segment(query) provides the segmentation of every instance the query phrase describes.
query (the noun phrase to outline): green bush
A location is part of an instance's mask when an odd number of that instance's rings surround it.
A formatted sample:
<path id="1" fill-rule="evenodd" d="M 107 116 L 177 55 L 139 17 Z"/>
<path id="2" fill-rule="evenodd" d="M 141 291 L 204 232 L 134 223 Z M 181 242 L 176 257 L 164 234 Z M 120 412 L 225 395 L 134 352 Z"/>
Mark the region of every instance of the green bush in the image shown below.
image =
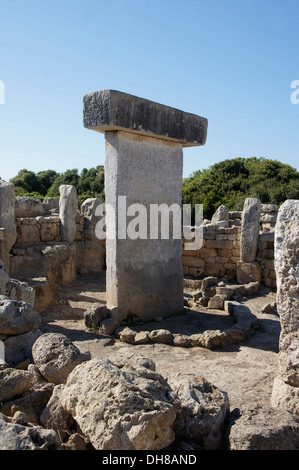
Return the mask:
<path id="1" fill-rule="evenodd" d="M 222 204 L 227 206 L 231 210 L 242 210 L 246 197 L 256 197 L 260 199 L 262 203 L 271 203 L 279 205 L 289 198 L 295 199 L 299 199 L 299 174 L 297 170 L 288 165 L 270 159 L 252 157 L 247 159 L 243 158 L 228 159 L 218 163 L 203 171 L 198 170 L 192 174 L 189 178 L 185 178 L 183 182 L 183 203 L 192 205 L 193 208 L 195 204 L 203 204 L 203 210 L 204 218 L 210 219 L 218 207 Z"/>

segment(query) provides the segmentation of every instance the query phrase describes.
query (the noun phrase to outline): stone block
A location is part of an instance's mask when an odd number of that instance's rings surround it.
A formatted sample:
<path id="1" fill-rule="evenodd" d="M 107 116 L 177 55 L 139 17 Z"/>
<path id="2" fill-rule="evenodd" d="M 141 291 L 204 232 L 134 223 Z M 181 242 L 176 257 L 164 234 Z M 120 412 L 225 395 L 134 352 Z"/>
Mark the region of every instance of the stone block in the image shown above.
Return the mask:
<path id="1" fill-rule="evenodd" d="M 12 183 L 8 183 L 0 179 L 0 227 L 5 229 L 2 232 L 2 240 L 0 244 L 0 259 L 3 261 L 6 272 L 9 273 L 10 265 L 10 260 L 9 253 L 16 240 L 15 208 L 15 201 L 14 186 Z"/>
<path id="2" fill-rule="evenodd" d="M 205 268 L 205 274 L 208 276 L 217 276 L 221 277 L 225 275 L 225 270 L 224 266 L 220 265 L 216 263 L 207 263 L 206 261 Z"/>
<path id="3" fill-rule="evenodd" d="M 217 252 L 216 249 L 207 248 L 205 247 L 206 248 L 201 248 L 198 253 L 199 253 L 200 258 L 204 258 L 202 259 L 209 258 L 213 257 L 212 258 L 217 256 Z"/>
<path id="4" fill-rule="evenodd" d="M 78 202 L 77 197 L 77 192 L 75 187 L 71 185 L 61 185 L 59 188 L 60 195 L 59 206 L 59 214 L 61 225 L 61 237 L 62 241 L 74 241 L 76 234 L 76 218 Z"/>
<path id="5" fill-rule="evenodd" d="M 254 262 L 256 258 L 257 249 L 257 245 L 259 237 L 261 203 L 259 199 L 253 198 L 247 198 L 244 204 L 242 224 L 241 237 L 241 244 L 240 253 L 241 261 L 248 263 Z"/>
<path id="6" fill-rule="evenodd" d="M 229 211 L 229 219 L 241 219 L 242 217 L 242 211 Z"/>
<path id="7" fill-rule="evenodd" d="M 205 240 L 211 240 L 215 239 L 216 235 L 216 232 L 211 230 L 209 231 L 205 231 L 203 235 Z"/>
<path id="8" fill-rule="evenodd" d="M 28 197 L 21 197 L 17 196 L 15 202 L 15 217 L 20 218 L 42 216 L 44 212 L 43 204 L 40 200 Z"/>
<path id="9" fill-rule="evenodd" d="M 282 204 L 279 210 L 275 234 L 275 267 L 277 283 L 277 310 L 280 318 L 282 329 L 282 333 L 280 337 L 280 343 L 279 362 L 283 380 L 290 385 L 299 387 L 299 370 L 298 366 L 299 346 L 298 332 L 299 328 L 299 256 L 298 248 L 299 244 L 299 200 L 288 200 Z"/>
<path id="10" fill-rule="evenodd" d="M 100 217 L 96 215 L 96 213 L 98 206 L 102 204 L 102 200 L 99 198 L 88 198 L 82 203 L 81 208 L 81 213 L 83 216 L 84 226 L 84 230 L 95 230 L 96 225 L 97 223 L 100 219 Z"/>
<path id="11" fill-rule="evenodd" d="M 261 213 L 273 213 L 278 212 L 278 206 L 274 204 L 262 204 L 261 207 Z"/>
<path id="12" fill-rule="evenodd" d="M 158 233 L 158 239 L 126 238 L 122 239 L 116 235 L 115 239 L 107 237 L 106 242 L 107 284 L 107 304 L 112 311 L 115 319 L 121 323 L 130 313 L 135 315 L 146 321 L 159 316 L 165 316 L 183 311 L 183 280 L 182 257 L 182 243 L 180 239 L 161 239 Z M 181 146 L 168 141 L 122 132 L 106 132 L 105 188 L 106 204 L 117 207 L 119 195 L 126 196 L 127 207 L 138 202 L 143 205 L 149 215 L 153 199 L 158 205 L 163 203 L 169 206 L 175 203 L 181 204 L 182 172 L 183 158 Z M 201 267 L 203 262 L 198 258 L 188 257 L 183 263 L 191 267 Z M 107 227 L 115 227 L 116 219 L 108 215 L 106 219 Z"/>
<path id="13" fill-rule="evenodd" d="M 261 282 L 262 278 L 262 271 L 261 266 L 257 263 L 255 262 L 251 263 L 247 263 L 240 261 L 239 261 L 237 265 L 237 278 L 239 283 L 242 284 L 246 284 L 252 282 Z"/>
<path id="14" fill-rule="evenodd" d="M 259 234 L 259 236 L 258 241 L 261 242 L 274 242 L 274 238 L 275 236 L 274 232 L 266 232 Z"/>
<path id="15" fill-rule="evenodd" d="M 18 227 L 17 238 L 17 243 L 21 245 L 32 245 L 40 242 L 40 235 L 38 226 L 32 225 L 23 225 L 23 224 Z"/>
<path id="16" fill-rule="evenodd" d="M 56 236 L 58 235 L 58 226 L 57 224 L 49 223 L 44 223 L 46 224 L 41 224 L 40 231 L 40 235 L 41 241 L 46 242 L 50 241 L 54 241 Z"/>
<path id="17" fill-rule="evenodd" d="M 229 240 L 207 240 L 206 245 L 207 248 L 222 249 L 232 249 L 233 247 L 233 242 Z"/>
<path id="18" fill-rule="evenodd" d="M 224 233 L 216 233 L 216 240 L 228 240 L 228 235 Z"/>
<path id="19" fill-rule="evenodd" d="M 100 132 L 104 133 L 112 131 L 124 131 L 141 135 L 148 137 L 154 137 L 165 140 L 171 140 L 182 145 L 183 147 L 192 146 L 204 145 L 206 141 L 207 131 L 207 121 L 205 118 L 154 102 L 114 90 L 103 90 L 85 95 L 83 101 L 83 119 L 84 127 Z"/>
<path id="20" fill-rule="evenodd" d="M 189 267 L 188 270 L 189 275 L 196 277 L 201 276 L 204 272 L 204 267 L 196 267 L 198 268 L 193 267 Z"/>
<path id="21" fill-rule="evenodd" d="M 225 222 L 224 226 L 228 226 L 229 222 L 229 212 L 227 206 L 223 205 L 222 205 L 218 207 L 212 218 L 211 223 L 215 223 L 216 224 L 219 222 Z"/>
<path id="22" fill-rule="evenodd" d="M 264 224 L 265 223 L 275 223 L 277 219 L 277 214 L 275 213 L 271 214 L 261 214 L 260 221 L 260 222 Z"/>
<path id="23" fill-rule="evenodd" d="M 211 309 L 224 310 L 224 301 L 226 300 L 226 296 L 224 295 L 219 295 L 217 294 L 211 298 L 208 303 L 208 308 Z"/>

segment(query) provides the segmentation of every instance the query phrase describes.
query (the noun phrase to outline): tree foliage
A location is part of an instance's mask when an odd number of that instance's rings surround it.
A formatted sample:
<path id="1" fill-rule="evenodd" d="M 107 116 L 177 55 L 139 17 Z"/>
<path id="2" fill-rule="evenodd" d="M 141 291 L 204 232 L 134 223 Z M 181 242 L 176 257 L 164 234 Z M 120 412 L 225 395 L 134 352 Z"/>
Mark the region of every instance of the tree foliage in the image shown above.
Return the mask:
<path id="1" fill-rule="evenodd" d="M 195 171 L 189 178 L 185 178 L 183 182 L 183 203 L 192 205 L 193 208 L 195 204 L 203 204 L 204 217 L 210 219 L 220 204 L 227 205 L 230 210 L 242 210 L 246 197 L 256 197 L 260 199 L 262 203 L 271 203 L 279 205 L 287 199 L 299 199 L 299 174 L 297 170 L 288 165 L 269 159 L 252 157 L 247 159 L 243 158 L 228 159 L 218 163 L 202 171 Z"/>
<path id="2" fill-rule="evenodd" d="M 85 167 L 79 175 L 78 169 L 69 169 L 62 173 L 58 173 L 53 170 L 41 171 L 37 173 L 26 169 L 20 170 L 16 176 L 10 180 L 15 184 L 15 191 L 16 195 L 23 196 L 34 195 L 35 198 L 42 199 L 45 197 L 55 197 L 59 196 L 59 186 L 65 184 L 72 185 L 76 187 L 79 201 L 91 197 L 98 197 L 104 199 L 104 167 L 100 165 L 95 168 L 86 169 Z"/>
<path id="3" fill-rule="evenodd" d="M 242 158 L 227 159 L 214 165 L 207 169 L 195 171 L 190 177 L 183 179 L 183 204 L 203 204 L 204 217 L 210 219 L 220 204 L 227 205 L 230 210 L 242 210 L 246 197 L 258 197 L 262 203 L 273 203 L 279 205 L 287 199 L 299 199 L 299 172 L 290 166 L 275 160 L 253 157 L 248 159 Z M 98 197 L 104 200 L 104 167 L 100 165 L 94 168 L 84 169 L 79 174 L 78 169 L 69 169 L 62 173 L 58 173 L 53 170 L 41 171 L 37 173 L 23 168 L 11 181 L 16 185 L 16 195 L 30 195 L 34 194 L 41 199 L 46 196 L 59 196 L 59 185 L 68 184 L 76 186 L 79 202 L 90 197 Z"/>

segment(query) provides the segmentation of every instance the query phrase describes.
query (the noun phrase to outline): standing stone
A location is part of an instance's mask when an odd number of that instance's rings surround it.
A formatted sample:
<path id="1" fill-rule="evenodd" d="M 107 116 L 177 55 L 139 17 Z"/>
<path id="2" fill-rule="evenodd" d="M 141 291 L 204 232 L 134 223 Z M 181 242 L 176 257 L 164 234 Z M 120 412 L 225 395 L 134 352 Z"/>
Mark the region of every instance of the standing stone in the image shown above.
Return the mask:
<path id="1" fill-rule="evenodd" d="M 114 231 L 115 236 L 106 236 L 106 256 L 107 271 L 106 281 L 107 305 L 116 321 L 121 322 L 129 316 L 137 316 L 143 320 L 150 320 L 158 316 L 165 317 L 183 310 L 182 240 L 171 236 L 162 240 L 160 227 L 155 238 L 150 236 L 150 207 L 154 204 L 159 207 L 164 203 L 168 208 L 174 204 L 180 205 L 182 198 L 182 177 L 183 155 L 182 147 L 204 145 L 207 131 L 207 122 L 204 118 L 137 97 L 112 90 L 104 90 L 84 96 L 84 126 L 89 129 L 105 133 L 106 145 L 105 174 L 105 205 L 114 208 L 114 214 L 106 212 L 106 233 L 111 235 Z M 135 219 L 140 216 L 137 209 L 134 215 L 134 204 L 143 205 L 147 227 L 140 226 Z M 128 236 L 127 229 L 133 217 L 136 225 L 133 231 L 134 238 Z M 119 207 L 120 196 L 125 206 Z M 172 228 L 172 220 L 168 213 L 170 228 Z M 129 207 L 133 212 L 127 213 Z"/>
<path id="2" fill-rule="evenodd" d="M 241 234 L 241 240 L 240 257 L 241 261 L 247 263 L 254 262 L 256 258 L 260 225 L 261 203 L 259 199 L 253 198 L 247 198 L 244 204 L 242 221 Z"/>
<path id="3" fill-rule="evenodd" d="M 106 257 L 107 271 L 106 276 L 107 304 L 116 320 L 121 322 L 129 315 L 136 315 L 145 321 L 161 316 L 166 316 L 183 311 L 183 281 L 182 258 L 182 244 L 180 239 L 149 239 L 149 227 L 147 239 L 106 239 Z M 169 206 L 174 203 L 181 204 L 183 154 L 181 146 L 170 142 L 123 132 L 108 132 L 106 136 L 105 185 L 106 202 L 117 208 L 118 196 L 126 196 L 127 207 L 137 202 L 144 205 L 147 211 L 147 223 L 149 220 L 150 204 L 165 204 Z M 116 222 L 106 215 L 107 228 Z M 114 307 L 118 307 L 116 313 Z"/>
<path id="4" fill-rule="evenodd" d="M 76 216 L 78 204 L 77 196 L 77 192 L 75 187 L 71 185 L 61 185 L 59 188 L 60 195 L 59 206 L 59 214 L 61 225 L 61 241 L 74 241 L 76 234 Z"/>
<path id="5" fill-rule="evenodd" d="M 280 339 L 280 347 L 279 358 L 280 374 L 285 383 L 295 387 L 299 387 L 299 200 L 287 200 L 279 209 L 275 235 L 275 267 L 277 283 L 277 310 L 280 317 L 281 325 L 282 329 Z"/>
<path id="6" fill-rule="evenodd" d="M 261 273 L 261 269 L 258 263 L 255 262 L 257 252 L 260 224 L 261 203 L 259 199 L 253 198 L 247 198 L 244 204 L 242 220 L 241 233 L 240 262 L 238 262 L 237 269 L 237 278 L 239 283 L 260 282 L 262 277 Z"/>
<path id="7" fill-rule="evenodd" d="M 16 230 L 15 215 L 15 201 L 14 186 L 12 183 L 8 183 L 0 179 L 0 228 L 4 228 L 4 240 L 0 239 L 0 258 L 4 263 L 5 271 L 9 274 L 10 263 L 9 254 L 10 250 L 15 243 L 17 234 Z"/>

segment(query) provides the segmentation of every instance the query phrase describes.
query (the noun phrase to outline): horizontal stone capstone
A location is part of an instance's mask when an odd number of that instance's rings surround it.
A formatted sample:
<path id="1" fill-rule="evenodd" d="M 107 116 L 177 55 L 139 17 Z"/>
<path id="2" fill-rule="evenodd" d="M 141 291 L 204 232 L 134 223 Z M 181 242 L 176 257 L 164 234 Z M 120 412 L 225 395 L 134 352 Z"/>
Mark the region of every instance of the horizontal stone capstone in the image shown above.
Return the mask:
<path id="1" fill-rule="evenodd" d="M 115 90 L 102 90 L 85 95 L 83 99 L 83 121 L 84 127 L 98 132 L 105 133 L 111 131 L 124 131 L 174 141 L 179 143 L 184 147 L 205 145 L 206 140 L 208 123 L 207 119 L 191 113 L 184 112 L 180 110 L 138 97 Z"/>

